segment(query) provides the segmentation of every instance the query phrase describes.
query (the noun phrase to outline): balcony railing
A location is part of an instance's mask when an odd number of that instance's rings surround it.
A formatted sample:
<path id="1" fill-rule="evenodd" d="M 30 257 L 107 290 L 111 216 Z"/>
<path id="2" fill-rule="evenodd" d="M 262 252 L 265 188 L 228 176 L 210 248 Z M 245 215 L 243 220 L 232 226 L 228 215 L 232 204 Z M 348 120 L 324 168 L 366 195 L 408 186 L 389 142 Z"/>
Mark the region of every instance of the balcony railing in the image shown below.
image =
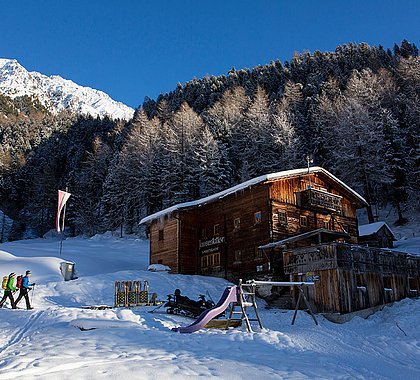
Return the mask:
<path id="1" fill-rule="evenodd" d="M 311 188 L 307 189 L 296 193 L 297 197 L 297 202 L 299 206 L 304 208 L 311 209 L 318 209 L 326 210 L 339 213 L 342 209 L 341 201 L 342 197 L 328 192 Z"/>
<path id="2" fill-rule="evenodd" d="M 367 247 L 358 246 L 344 243 L 327 243 L 325 244 L 300 248 L 284 252 L 284 269 L 286 274 L 307 272 L 339 268 L 353 270 L 360 272 L 405 273 L 411 276 L 420 276 L 420 257 L 400 252 Z"/>

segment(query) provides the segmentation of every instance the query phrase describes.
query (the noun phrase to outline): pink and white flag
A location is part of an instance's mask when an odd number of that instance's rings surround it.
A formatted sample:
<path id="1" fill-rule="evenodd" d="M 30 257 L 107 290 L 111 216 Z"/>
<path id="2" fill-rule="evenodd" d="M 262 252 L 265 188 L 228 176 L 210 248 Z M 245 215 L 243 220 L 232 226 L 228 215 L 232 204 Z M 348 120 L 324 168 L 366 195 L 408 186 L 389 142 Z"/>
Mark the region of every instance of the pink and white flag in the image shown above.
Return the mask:
<path id="1" fill-rule="evenodd" d="M 64 220 L 65 216 L 64 214 L 63 219 L 62 226 L 60 226 L 60 217 L 63 209 L 65 205 L 71 194 L 67 192 L 59 190 L 58 193 L 58 208 L 56 220 L 56 229 L 58 233 L 64 229 Z"/>

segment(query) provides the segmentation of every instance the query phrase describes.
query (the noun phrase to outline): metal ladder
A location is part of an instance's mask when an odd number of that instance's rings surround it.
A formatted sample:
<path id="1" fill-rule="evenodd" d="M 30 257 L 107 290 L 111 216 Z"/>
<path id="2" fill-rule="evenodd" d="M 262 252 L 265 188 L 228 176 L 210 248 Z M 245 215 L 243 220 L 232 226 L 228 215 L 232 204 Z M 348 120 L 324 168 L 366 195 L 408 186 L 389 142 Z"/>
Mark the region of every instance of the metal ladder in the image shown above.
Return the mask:
<path id="1" fill-rule="evenodd" d="M 248 331 L 252 333 L 251 321 L 258 321 L 259 326 L 262 330 L 263 326 L 258 312 L 255 293 L 256 287 L 253 283 L 243 283 L 242 280 L 239 280 L 237 302 L 233 304 L 229 316 L 229 320 L 231 320 L 233 315 L 240 314 L 241 316 L 241 320 L 245 321 Z M 253 307 L 255 315 L 255 318 L 249 318 L 246 312 L 247 307 Z M 239 308 L 241 310 L 235 310 L 235 308 Z"/>

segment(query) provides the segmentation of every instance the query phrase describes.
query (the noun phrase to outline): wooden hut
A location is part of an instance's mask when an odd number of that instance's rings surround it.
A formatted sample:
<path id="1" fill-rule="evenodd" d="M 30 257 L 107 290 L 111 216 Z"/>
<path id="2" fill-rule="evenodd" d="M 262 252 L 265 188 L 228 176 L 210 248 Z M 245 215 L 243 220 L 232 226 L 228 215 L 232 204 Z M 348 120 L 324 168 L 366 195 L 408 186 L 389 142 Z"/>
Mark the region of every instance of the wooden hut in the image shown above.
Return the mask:
<path id="1" fill-rule="evenodd" d="M 382 222 L 378 222 L 359 226 L 359 244 L 364 245 L 371 247 L 384 248 L 393 248 L 393 243 L 396 239 L 391 229 L 386 223 L 381 221 Z"/>
<path id="2" fill-rule="evenodd" d="M 273 242 L 316 230 L 323 229 L 322 233 L 314 236 L 323 242 L 342 241 L 357 243 L 358 231 L 356 209 L 367 206 L 366 201 L 357 193 L 333 175 L 321 167 L 308 168 L 279 172 L 258 177 L 208 197 L 191 202 L 175 205 L 145 218 L 140 222 L 150 226 L 150 263 L 169 265 L 174 273 L 201 274 L 224 277 L 230 279 L 249 278 L 278 271 L 282 276 L 282 254 L 267 253 L 257 247 Z"/>
<path id="3" fill-rule="evenodd" d="M 356 210 L 368 205 L 363 198 L 340 180 L 323 168 L 312 168 L 279 172 L 258 177 L 218 193 L 199 200 L 176 205 L 144 218 L 141 222 L 147 225 L 150 231 L 150 264 L 163 264 L 169 266 L 174 273 L 197 274 L 225 277 L 231 280 L 264 277 L 285 281 L 315 281 L 315 285 L 306 291 L 316 312 L 344 314 L 375 307 L 410 296 L 418 296 L 420 289 L 420 257 L 357 245 L 359 241 Z M 282 304 L 292 308 L 297 297 L 296 289 L 283 287 L 279 299 L 287 302 Z M 384 236 L 391 238 L 387 231 Z"/>
<path id="4" fill-rule="evenodd" d="M 298 248 L 290 247 L 287 242 L 283 252 L 285 273 L 289 276 L 289 281 L 302 281 L 315 280 L 315 286 L 307 289 L 308 296 L 317 312 L 344 314 L 366 309 L 370 309 L 408 297 L 417 297 L 420 292 L 420 256 L 411 255 L 406 253 L 342 243 L 328 243 Z M 292 289 L 290 295 L 292 299 L 297 299 Z"/>

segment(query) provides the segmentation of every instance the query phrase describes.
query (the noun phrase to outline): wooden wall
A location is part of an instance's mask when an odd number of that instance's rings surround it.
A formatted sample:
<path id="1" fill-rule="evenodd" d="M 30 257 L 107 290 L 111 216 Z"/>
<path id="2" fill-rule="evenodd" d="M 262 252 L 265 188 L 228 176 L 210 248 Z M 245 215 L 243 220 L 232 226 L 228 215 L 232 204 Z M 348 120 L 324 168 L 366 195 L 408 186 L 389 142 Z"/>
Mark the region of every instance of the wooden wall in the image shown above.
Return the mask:
<path id="1" fill-rule="evenodd" d="M 198 247 L 199 225 L 199 217 L 197 209 L 182 212 L 179 217 L 180 223 L 180 232 L 179 239 L 180 243 L 179 248 L 179 273 L 190 274 L 194 274 L 199 273 L 200 267 L 198 253 L 197 254 Z"/>
<path id="2" fill-rule="evenodd" d="M 290 178 L 270 183 L 270 198 L 272 201 L 272 219 L 273 241 L 280 240 L 290 236 L 320 228 L 326 228 L 335 231 L 345 232 L 349 233 L 351 237 L 350 242 L 357 243 L 358 229 L 355 206 L 346 195 L 341 193 L 329 183 L 321 178 L 317 175 L 311 175 L 311 181 L 306 177 Z M 341 213 L 332 213 L 327 210 L 310 210 L 297 206 L 296 192 L 306 190 L 310 183 L 314 189 L 326 191 L 332 194 L 342 196 L 341 203 L 342 208 Z M 287 214 L 287 222 L 286 224 L 279 221 L 279 211 Z M 305 216 L 307 220 L 307 226 L 302 226 L 300 220 L 300 216 Z"/>
<path id="3" fill-rule="evenodd" d="M 199 270 L 197 273 L 219 277 L 225 277 L 227 265 L 227 252 L 226 248 L 227 242 L 226 232 L 227 224 L 224 206 L 224 201 L 220 200 L 216 202 L 202 207 L 200 211 L 200 219 L 198 223 L 198 242 L 196 252 L 199 264 Z M 219 253 L 219 265 L 215 265 L 207 267 L 202 267 L 201 263 L 204 256 L 208 258 L 211 255 L 215 255 Z M 204 243 L 219 239 L 224 239 L 223 241 L 200 248 L 199 244 L 202 242 Z M 218 226 L 218 232 L 214 230 L 216 225 Z"/>
<path id="4" fill-rule="evenodd" d="M 334 182 L 328 177 L 321 172 L 317 173 L 312 173 L 310 176 L 310 181 L 308 176 L 289 178 L 271 182 L 270 187 L 270 198 L 278 201 L 282 203 L 292 204 L 296 205 L 296 198 L 295 193 L 306 189 L 310 186 L 315 189 L 321 190 L 342 197 L 342 215 L 351 218 L 357 218 L 356 211 L 357 208 L 354 203 L 354 196 L 347 192 L 342 187 L 338 187 L 336 182 Z"/>
<path id="5" fill-rule="evenodd" d="M 150 228 L 150 264 L 156 264 L 160 263 L 169 266 L 174 273 L 179 273 L 178 260 L 178 220 L 171 215 L 166 215 L 159 219 L 154 220 Z M 163 240 L 159 240 L 159 231 L 163 231 Z"/>
<path id="6" fill-rule="evenodd" d="M 321 270 L 316 272 L 320 279 L 315 285 L 307 287 L 305 291 L 309 302 L 313 310 L 319 313 L 333 313 L 340 309 L 340 297 L 339 278 L 339 274 L 337 270 Z M 296 282 L 307 281 L 307 276 L 303 274 L 294 274 L 296 273 L 290 275 L 290 281 Z M 299 294 L 295 288 L 292 294 L 296 302 L 297 298 Z"/>
<path id="7" fill-rule="evenodd" d="M 407 297 L 414 297 L 419 294 L 420 272 L 420 257 L 416 257 L 402 253 L 386 251 L 347 244 L 330 243 L 311 247 L 285 251 L 284 256 L 285 270 L 293 281 L 305 281 L 309 275 L 316 275 L 320 277 L 313 287 L 308 287 L 308 295 L 315 310 L 319 312 L 344 314 L 400 300 Z"/>
<path id="8" fill-rule="evenodd" d="M 205 230 L 205 237 L 199 240 L 211 240 L 214 236 L 224 237 L 224 243 L 217 245 L 217 249 L 220 254 L 220 267 L 209 270 L 202 270 L 202 274 L 209 274 L 219 276 L 225 276 L 230 279 L 246 278 L 247 274 L 254 274 L 258 265 L 266 265 L 265 269 L 267 270 L 267 258 L 261 256 L 257 247 L 269 241 L 270 219 L 271 219 L 267 186 L 260 185 L 240 191 L 231 196 L 222 199 L 214 203 L 202 206 L 200 213 L 199 223 L 200 231 Z M 256 223 L 255 216 L 257 212 L 261 212 L 261 221 Z M 214 227 L 218 223 L 219 233 L 214 234 Z M 199 252 L 200 256 L 206 253 L 203 249 Z M 235 223 L 239 218 L 239 228 Z"/>

